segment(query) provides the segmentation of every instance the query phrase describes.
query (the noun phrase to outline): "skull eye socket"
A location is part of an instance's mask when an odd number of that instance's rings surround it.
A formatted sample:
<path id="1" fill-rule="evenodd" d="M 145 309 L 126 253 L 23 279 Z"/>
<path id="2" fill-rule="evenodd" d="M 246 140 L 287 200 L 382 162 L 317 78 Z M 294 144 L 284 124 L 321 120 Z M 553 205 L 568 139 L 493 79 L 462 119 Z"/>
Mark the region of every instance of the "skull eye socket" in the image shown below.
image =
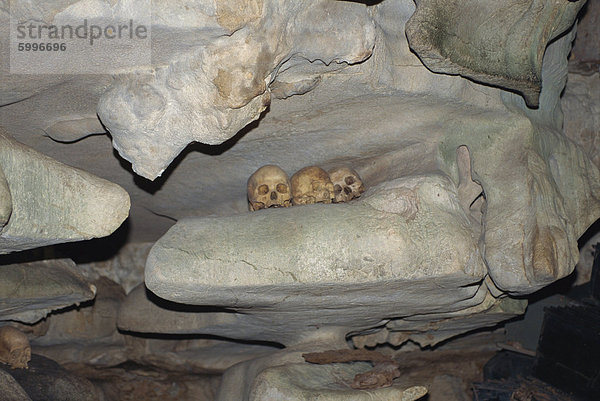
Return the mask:
<path id="1" fill-rule="evenodd" d="M 277 192 L 282 193 L 286 193 L 288 192 L 288 188 L 287 185 L 281 183 L 276 186 L 276 188 Z"/>
<path id="2" fill-rule="evenodd" d="M 356 182 L 355 178 L 351 176 L 346 176 L 344 180 L 347 185 L 351 185 L 355 183 Z"/>
<path id="3" fill-rule="evenodd" d="M 337 195 L 341 193 L 342 191 L 342 187 L 338 184 L 337 183 L 334 187 L 334 193 Z"/>
<path id="4" fill-rule="evenodd" d="M 269 191 L 269 189 L 267 185 L 263 184 L 258 187 L 258 192 L 260 195 L 264 195 L 268 193 Z"/>

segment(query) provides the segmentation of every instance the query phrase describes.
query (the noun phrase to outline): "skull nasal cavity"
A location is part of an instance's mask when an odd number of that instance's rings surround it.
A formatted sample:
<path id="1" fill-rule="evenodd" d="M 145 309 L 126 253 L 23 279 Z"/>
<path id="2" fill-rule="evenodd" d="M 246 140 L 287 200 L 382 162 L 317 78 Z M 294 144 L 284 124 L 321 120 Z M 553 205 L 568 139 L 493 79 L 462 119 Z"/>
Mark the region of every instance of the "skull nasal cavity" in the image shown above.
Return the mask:
<path id="1" fill-rule="evenodd" d="M 271 191 L 270 198 L 272 200 L 276 200 L 277 198 L 277 194 L 274 190 L 272 193 Z"/>

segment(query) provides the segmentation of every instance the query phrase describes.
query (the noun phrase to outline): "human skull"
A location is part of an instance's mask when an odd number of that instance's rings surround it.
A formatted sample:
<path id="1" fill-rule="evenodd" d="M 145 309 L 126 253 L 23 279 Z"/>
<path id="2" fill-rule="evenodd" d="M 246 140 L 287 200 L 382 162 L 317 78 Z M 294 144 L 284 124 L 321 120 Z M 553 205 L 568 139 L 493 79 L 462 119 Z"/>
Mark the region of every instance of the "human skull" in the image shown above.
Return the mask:
<path id="1" fill-rule="evenodd" d="M 365 190 L 364 184 L 356 171 L 347 167 L 340 167 L 329 170 L 329 175 L 334 187 L 335 203 L 347 202 L 355 198 L 359 198 Z"/>
<path id="2" fill-rule="evenodd" d="M 331 203 L 334 197 L 334 187 L 326 171 L 316 166 L 310 166 L 302 169 L 295 173 L 290 180 L 292 191 L 292 201 L 294 205 L 299 205 L 319 203 Z"/>
<path id="3" fill-rule="evenodd" d="M 291 201 L 290 182 L 286 173 L 280 167 L 273 165 L 265 165 L 252 174 L 248 180 L 247 191 L 249 206 L 250 211 L 255 211 L 261 209 L 273 207 L 287 207 L 291 206 Z"/>
<path id="4" fill-rule="evenodd" d="M 28 368 L 28 363 L 31 359 L 31 350 L 29 342 L 26 335 L 18 330 L 10 326 L 0 327 L 0 362 L 10 365 L 11 369 L 20 368 Z"/>

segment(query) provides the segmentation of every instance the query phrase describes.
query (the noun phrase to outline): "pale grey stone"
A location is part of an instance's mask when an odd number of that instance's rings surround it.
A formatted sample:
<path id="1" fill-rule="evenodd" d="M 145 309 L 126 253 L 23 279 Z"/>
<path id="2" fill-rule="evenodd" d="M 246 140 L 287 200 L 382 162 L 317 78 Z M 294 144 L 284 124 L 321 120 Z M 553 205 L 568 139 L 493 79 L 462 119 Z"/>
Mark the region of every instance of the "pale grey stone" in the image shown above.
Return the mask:
<path id="1" fill-rule="evenodd" d="M 95 298 L 96 288 L 88 282 L 78 273 L 74 263 L 67 259 L 51 260 L 0 266 L 0 270 L 2 278 L 0 282 L 0 320 L 15 320 L 27 323 L 33 323 L 44 317 L 51 311 Z"/>
<path id="2" fill-rule="evenodd" d="M 468 12 L 445 20 L 459 34 L 443 44 L 462 60 L 471 61 L 482 43 L 499 43 L 506 56 L 483 81 L 498 84 L 497 77 L 513 79 L 511 67 L 531 72 L 531 80 L 509 88 L 526 92 L 543 81 L 539 110 L 529 110 L 520 97 L 462 79 L 429 72 L 410 51 L 404 31 L 409 17 L 408 32 L 425 27 L 417 21 L 450 12 L 446 3 L 432 10 L 432 1 L 413 2 L 387 0 L 373 7 L 348 2 L 324 3 L 304 8 L 301 3 L 249 2 L 238 11 L 236 1 L 155 3 L 155 72 L 93 77 L 10 77 L 2 83 L 2 119 L 24 140 L 55 156 L 104 174 L 130 189 L 138 202 L 133 227 L 149 227 L 148 238 L 156 239 L 168 225 L 160 215 L 176 218 L 213 215 L 221 217 L 198 219 L 199 229 L 185 219 L 154 248 L 160 256 L 160 278 L 149 262 L 149 283 L 161 296 L 181 302 L 212 303 L 256 312 L 216 311 L 203 316 L 170 314 L 164 318 L 176 332 L 210 333 L 240 338 L 295 342 L 302 336 L 287 337 L 287 331 L 315 335 L 308 322 L 331 321 L 338 340 L 352 330 L 362 333 L 405 312 L 420 325 L 423 312 L 435 320 L 456 312 L 459 316 L 435 338 L 468 329 L 471 313 L 482 313 L 481 319 L 472 318 L 472 325 L 488 324 L 509 314 L 491 314 L 490 294 L 526 294 L 570 273 L 577 259 L 576 240 L 598 215 L 597 185 L 599 173 L 583 152 L 564 139 L 561 133 L 562 115 L 558 101 L 566 74 L 566 57 L 572 36 L 569 32 L 546 49 L 549 38 L 569 28 L 578 4 L 563 4 L 567 12 L 558 17 L 524 12 L 525 0 L 513 8 L 484 2 L 467 4 L 474 10 L 496 10 L 509 21 L 523 15 L 536 23 L 526 26 L 506 25 L 473 33 Z M 353 165 L 372 189 L 359 203 L 267 212 L 257 216 L 235 215 L 245 211 L 244 181 L 260 164 L 279 163 L 290 173 L 310 163 L 330 167 L 343 161 Z M 112 134 L 116 146 L 131 160 L 145 160 L 134 167 L 148 176 L 156 175 L 191 139 L 210 144 L 225 140 L 258 115 L 271 91 L 275 97 L 266 116 L 240 139 L 218 149 L 202 147 L 184 157 L 161 183 L 137 185 L 112 156 L 106 138 L 93 137 L 65 146 L 31 135 L 37 129 L 60 141 L 72 141 L 102 130 L 95 116 L 96 105 Z M 348 252 L 316 254 L 300 248 L 304 241 L 277 227 L 278 221 L 289 226 L 301 222 L 329 224 L 315 241 L 336 249 L 365 252 L 375 248 L 389 266 L 404 266 L 393 278 L 376 269 L 377 257 L 356 258 Z M 439 177 L 443 196 L 453 198 L 449 221 L 437 209 L 424 221 L 427 203 L 410 188 L 393 188 L 399 178 L 406 184 L 427 177 Z M 386 222 L 394 235 L 380 231 L 371 242 L 349 238 L 371 218 L 393 214 L 399 223 Z M 406 281 L 382 290 L 381 297 L 392 294 L 389 302 L 377 301 L 380 314 L 353 304 L 354 295 L 371 299 L 380 278 Z M 139 261 L 110 266 L 110 275 L 129 289 L 140 283 Z M 551 27 L 525 37 L 527 46 L 546 50 L 529 54 L 531 63 L 512 63 L 524 50 L 509 40 L 517 30 Z M 235 283 L 233 292 L 252 284 L 255 292 L 222 295 L 223 287 L 210 287 L 203 265 L 214 265 L 212 274 Z M 238 259 L 260 267 L 260 274 L 248 274 L 249 265 L 210 260 L 212 248 L 241 255 Z M 333 295 L 321 301 L 333 305 L 332 311 L 319 311 L 318 295 L 298 301 L 305 292 L 319 286 L 324 279 Z M 129 329 L 168 332 L 167 324 L 145 325 L 130 312 L 123 321 Z M 75 2 L 56 2 L 30 7 L 49 19 Z M 272 232 L 283 231 L 264 248 L 252 235 L 263 225 Z M 420 244 L 412 257 L 397 251 L 388 237 Z M 349 326 L 338 311 L 352 309 L 366 321 Z M 471 171 L 462 173 L 457 148 L 467 147 Z M 477 263 L 434 254 L 438 248 L 473 257 Z M 210 115 L 224 117 L 207 128 L 189 122 Z M 453 38 L 466 36 L 475 44 L 457 53 Z M 260 261 L 246 258 L 252 247 L 269 250 Z M 457 248 L 433 246 L 437 235 L 447 236 Z M 306 314 L 286 326 L 288 315 L 301 306 Z M 266 64 L 258 63 L 258 47 L 278 51 L 265 56 Z M 460 277 L 448 278 L 453 272 L 479 265 Z M 483 193 L 476 210 L 470 209 L 480 187 Z M 233 57 L 235 44 L 242 44 L 242 57 Z M 332 37 L 330 26 L 340 27 L 341 37 Z M 433 288 L 434 277 L 449 288 Z M 398 302 L 408 309 L 389 312 Z M 244 71 L 260 79 L 244 81 Z M 185 6 L 194 11 L 179 19 Z M 178 246 L 160 250 L 170 240 Z M 121 272 L 128 263 L 133 267 L 128 274 Z M 454 295 L 450 290 L 468 284 Z M 180 238 L 197 241 L 188 246 Z M 433 230 L 437 223 L 447 231 Z M 328 12 L 338 20 L 323 18 Z M 136 139 L 149 133 L 152 138 Z"/>
<path id="3" fill-rule="evenodd" d="M 46 333 L 35 342 L 39 345 L 50 345 L 91 341 L 102 341 L 106 342 L 117 334 L 117 315 L 122 302 L 125 298 L 125 293 L 121 287 L 109 279 L 103 277 L 93 282 L 96 292 L 93 304 L 88 306 L 53 314 L 46 319 L 48 327 Z"/>
<path id="4" fill-rule="evenodd" d="M 523 314 L 527 306 L 527 299 L 515 299 L 506 297 L 497 299 L 488 293 L 484 301 L 475 306 L 451 312 L 426 315 L 419 315 L 390 320 L 383 328 L 370 330 L 367 334 L 355 333 L 351 336 L 352 343 L 358 348 L 371 347 L 384 344 L 390 344 L 394 346 L 400 346 L 410 340 L 418 344 L 422 347 L 433 346 L 448 339 L 475 329 L 494 326 L 502 322 Z"/>
<path id="5" fill-rule="evenodd" d="M 194 328 L 201 330 L 208 330 L 204 333 L 211 334 L 210 326 L 230 325 L 234 326 L 237 321 L 238 314 L 233 312 L 221 311 L 217 308 L 207 307 L 203 309 L 167 301 L 156 296 L 147 290 L 145 285 L 141 284 L 129 293 L 119 310 L 118 323 L 119 329 L 132 332 L 149 333 L 189 334 L 195 332 Z M 155 317 L 149 321 L 148 316 Z"/>
<path id="6" fill-rule="evenodd" d="M 374 45 L 374 26 L 365 6 L 360 4 L 320 1 L 307 3 L 276 0 L 258 0 L 240 8 L 235 2 L 217 0 L 216 19 L 220 25 L 229 30 L 231 34 L 214 38 L 209 44 L 195 46 L 181 53 L 170 61 L 168 66 L 155 69 L 152 74 L 128 75 L 119 78 L 102 96 L 98 105 L 98 115 L 113 137 L 113 146 L 126 159 L 130 161 L 135 172 L 151 180 L 160 176 L 166 168 L 189 143 L 195 141 L 213 145 L 222 143 L 259 116 L 271 102 L 269 83 L 273 81 L 279 69 L 288 69 L 297 58 L 313 61 L 318 60 L 325 65 L 360 62 L 370 56 Z M 330 34 L 332 30 L 339 31 L 335 36 Z"/>
<path id="7" fill-rule="evenodd" d="M 6 131 L 0 129 L 0 167 L 4 173 L 12 201 L 12 212 L 9 220 L 0 235 L 0 253 L 6 253 L 53 244 L 94 238 L 108 235 L 118 228 L 128 215 L 130 203 L 128 194 L 119 186 L 80 170 L 64 165 L 21 144 L 12 139 Z"/>
<path id="8" fill-rule="evenodd" d="M 503 151 L 504 155 L 513 154 L 504 161 L 497 160 L 498 165 L 506 163 L 511 166 L 512 195 L 509 200 L 506 191 L 503 212 L 520 209 L 522 214 L 518 224 L 519 213 L 514 213 L 502 222 L 496 221 L 489 202 L 486 219 L 486 260 L 489 265 L 491 277 L 499 288 L 514 293 L 530 292 L 534 286 L 538 288 L 572 272 L 578 258 L 577 240 L 598 217 L 598 170 L 580 148 L 576 146 L 562 134 L 563 116 L 560 106 L 560 97 L 567 79 L 567 55 L 574 36 L 574 29 L 548 45 L 544 57 L 544 64 L 542 70 L 543 87 L 539 97 L 540 105 L 538 109 L 529 109 L 521 97 L 504 91 L 502 97 L 508 108 L 516 109 L 530 120 L 532 137 L 519 139 L 525 141 L 520 151 L 523 155 L 521 161 L 515 163 L 509 159 L 520 152 L 511 151 L 507 146 Z M 502 227 L 509 227 L 519 230 L 520 225 L 529 236 L 519 245 L 515 244 L 516 232 L 502 234 Z M 490 167 L 495 156 L 500 154 L 499 149 L 495 151 L 490 150 L 486 166 Z M 521 246 L 523 260 L 509 259 L 505 256 L 518 254 L 517 246 Z M 523 196 L 529 199 L 525 208 L 521 209 L 516 205 L 523 201 Z M 517 177 L 521 168 L 525 168 L 527 172 L 521 170 L 521 183 Z M 499 175 L 495 172 L 496 176 L 504 175 L 503 180 L 508 178 L 508 173 Z M 499 189 L 498 183 L 490 186 Z"/>
<path id="9" fill-rule="evenodd" d="M 585 2 L 581 1 L 569 2 L 557 2 L 550 0 L 519 0 L 508 3 L 476 0 L 467 1 L 417 0 L 416 11 L 407 23 L 406 32 L 411 47 L 419 56 L 425 65 L 433 71 L 451 74 L 459 74 L 477 81 L 498 86 L 522 93 L 530 107 L 537 107 L 542 81 L 541 73 L 544 50 L 550 41 L 569 29 L 572 25 L 579 11 Z M 538 29 L 541 25 L 548 29 Z"/>
<path id="10" fill-rule="evenodd" d="M 269 210 L 226 218 L 184 219 L 177 223 L 150 251 L 146 268 L 146 285 L 159 296 L 177 302 L 199 305 L 216 305 L 244 312 L 242 316 L 229 315 L 229 319 L 235 318 L 241 335 L 254 339 L 263 338 L 283 343 L 294 343 L 308 336 L 335 331 L 338 341 L 351 329 L 377 325 L 386 318 L 464 308 L 482 302 L 486 292 L 479 293 L 479 285 L 485 273 L 485 267 L 476 246 L 477 237 L 473 235 L 468 218 L 460 207 L 455 188 L 449 180 L 437 175 L 393 180 L 371 190 L 355 203 L 331 205 L 315 205 Z M 231 335 L 234 330 L 215 316 L 211 322 L 197 327 L 212 334 Z M 416 201 L 404 208 L 408 197 Z"/>
<path id="11" fill-rule="evenodd" d="M 290 349 L 285 349 L 268 356 L 237 364 L 229 369 L 224 373 L 217 397 L 218 401 L 235 400 L 273 400 L 277 399 L 294 400 L 315 399 L 324 400 L 339 400 L 343 399 L 356 400 L 380 398 L 380 399 L 418 400 L 427 393 L 427 388 L 420 386 L 391 387 L 372 390 L 352 390 L 349 385 L 352 381 L 355 374 L 363 373 L 371 369 L 372 365 L 365 363 L 314 365 L 305 362 L 302 356 L 302 347 Z M 324 343 L 315 342 L 310 344 L 305 352 L 316 352 L 329 349 Z"/>
<path id="12" fill-rule="evenodd" d="M 167 301 L 157 297 L 146 289 L 143 283 L 131 291 L 120 307 L 117 325 L 121 332 L 131 333 L 166 334 L 214 334 L 223 337 L 263 340 L 267 339 L 260 336 L 260 330 L 254 329 L 258 334 L 254 335 L 248 329 L 252 321 L 248 323 L 242 314 L 211 307 L 195 307 Z M 211 372 L 221 372 L 238 363 L 273 353 L 277 348 L 264 344 L 252 344 L 210 339 L 197 339 L 179 340 L 175 338 L 158 340 L 128 339 L 129 348 L 128 357 L 137 362 L 165 368 L 170 366 L 174 371 L 185 365 L 188 370 Z"/>
<path id="13" fill-rule="evenodd" d="M 408 46 L 404 29 L 415 8 L 414 1 L 387 0 L 367 9 L 375 25 L 375 45 L 372 56 L 362 63 L 351 66 L 333 63 L 326 68 L 317 60 L 311 62 L 299 56 L 289 60 L 279 69 L 274 82 L 296 83 L 282 92 L 291 93 L 318 78 L 320 83 L 304 96 L 293 96 L 282 101 L 275 99 L 259 124 L 223 147 L 197 146 L 168 171 L 168 178 L 150 187 L 139 180 L 134 180 L 113 155 L 106 137 L 93 136 L 67 146 L 31 134 L 44 131 L 62 140 L 81 138 L 93 132 L 86 121 L 95 115 L 98 101 L 105 90 L 113 82 L 111 76 L 77 76 L 68 78 L 39 75 L 25 79 L 21 76 L 3 75 L 0 97 L 10 104 L 0 108 L 0 119 L 19 140 L 58 159 L 83 168 L 124 186 L 135 200 L 132 211 L 131 228 L 133 240 L 154 240 L 173 223 L 162 216 L 177 218 L 194 215 L 228 215 L 246 211 L 244 185 L 249 174 L 265 162 L 278 162 L 290 173 L 309 164 L 331 165 L 346 159 L 363 174 L 367 168 L 372 178 L 368 184 L 373 185 L 395 174 L 411 174 L 435 169 L 435 136 L 431 134 L 430 103 L 424 99 L 443 99 L 450 104 L 460 100 L 461 107 L 477 106 L 483 109 L 506 110 L 500 98 L 500 90 L 471 82 L 460 77 L 435 74 L 426 69 Z M 171 2 L 153 4 L 155 23 L 153 27 L 153 59 L 159 69 L 164 67 L 194 46 L 206 46 L 229 31 L 218 23 L 216 2 Z M 46 20 L 72 2 L 57 2 L 37 6 Z M 258 13 L 250 13 L 252 19 L 221 17 L 221 23 L 260 24 Z M 339 7 L 347 6 L 362 15 L 362 6 L 351 2 L 339 2 Z M 454 111 L 437 109 L 441 116 L 453 115 Z M 49 128 L 56 123 L 61 132 Z M 337 69 L 347 66 L 331 75 L 331 68 Z M 75 132 L 77 126 L 85 128 L 82 132 Z M 7 8 L 1 18 L 8 18 Z M 7 19 L 0 29 L 9 25 Z M 107 74 L 119 73 L 108 69 Z M 86 122 L 80 126 L 73 121 Z M 221 10 L 231 7 L 223 4 Z M 390 166 L 400 166 L 396 171 Z"/>
<path id="14" fill-rule="evenodd" d="M 141 284 L 144 280 L 144 270 L 147 256 L 153 243 L 145 242 L 143 243 L 127 243 L 112 257 L 106 260 L 77 264 L 80 270 L 89 280 L 96 280 L 104 276 L 117 283 L 128 293 Z"/>
<path id="15" fill-rule="evenodd" d="M 266 369 L 257 376 L 250 392 L 249 400 L 274 401 L 278 400 L 293 401 L 308 400 L 331 401 L 368 401 L 373 399 L 407 401 L 417 400 L 427 394 L 427 389 L 422 386 L 417 386 L 405 388 L 395 386 L 373 389 L 357 390 L 350 387 L 354 376 L 366 372 L 372 368 L 371 364 L 358 362 L 359 363 L 318 365 L 306 364 L 290 364 Z"/>
<path id="16" fill-rule="evenodd" d="M 256 378 L 273 367 L 303 362 L 297 357 L 280 356 L 270 348 L 226 343 L 179 342 L 135 337 L 135 333 L 218 335 L 234 339 L 303 344 L 313 352 L 319 339 L 326 347 L 345 346 L 349 335 L 357 345 L 400 344 L 409 339 L 426 346 L 477 327 L 490 325 L 522 312 L 523 303 L 506 298 L 506 293 L 526 295 L 570 273 L 578 258 L 577 239 L 600 214 L 600 173 L 590 160 L 598 162 L 592 119 L 595 82 L 574 78 L 571 92 L 567 85 L 564 127 L 570 138 L 582 137 L 583 150 L 565 138 L 559 97 L 564 85 L 572 31 L 546 44 L 571 25 L 580 2 L 517 1 L 507 5 L 492 1 L 464 2 L 386 0 L 370 7 L 355 2 L 214 1 L 153 2 L 152 69 L 108 69 L 103 76 L 21 76 L 9 74 L 5 46 L 0 51 L 0 123 L 21 142 L 55 158 L 125 186 L 134 200 L 129 241 L 156 241 L 176 219 L 181 221 L 153 247 L 146 270 L 148 284 L 164 301 L 138 286 L 119 307 L 118 326 L 131 335 L 125 348 L 108 334 L 114 330 L 115 304 L 107 310 L 106 326 L 97 330 L 105 344 L 93 343 L 92 332 L 83 330 L 84 351 L 71 352 L 70 361 L 84 360 L 96 365 L 120 363 L 127 359 L 157 367 L 227 370 L 220 397 L 225 400 L 247 398 Z M 83 199 L 63 190 L 63 181 L 39 181 L 22 188 L 24 172 L 41 158 L 18 146 L 4 152 L 25 162 L 4 170 L 6 185 L 0 180 L 0 222 L 2 238 L 22 220 L 22 230 L 48 230 L 15 249 L 107 235 L 126 217 L 125 195 L 112 184 L 89 178 L 67 181 Z M 259 166 L 275 163 L 290 174 L 310 164 L 328 168 L 345 163 L 358 171 L 369 189 L 358 202 L 338 205 L 320 205 L 247 213 L 245 182 Z M 90 277 L 109 276 L 128 291 L 140 283 L 146 248 L 140 246 L 106 263 L 84 267 Z M 25 10 L 50 23 L 56 15 L 84 9 L 85 2 L 54 0 L 40 4 L 24 0 Z M 96 0 L 96 10 L 128 9 L 134 2 Z M 23 196 L 43 187 L 50 201 L 24 205 Z M 153 178 L 165 171 L 153 184 L 133 176 L 127 163 L 114 156 L 109 141 L 141 176 Z M 6 2 L 0 4 L 0 35 L 8 31 L 10 10 Z M 498 85 L 525 94 L 529 104 L 536 104 L 541 80 L 538 110 L 530 109 L 520 96 L 486 84 Z M 409 47 L 406 36 L 431 70 L 466 76 L 483 83 L 429 71 Z M 33 322 L 42 311 L 22 311 L 20 318 Z M 103 130 L 96 111 L 113 137 L 93 135 Z M 191 140 L 203 142 L 190 147 L 165 169 Z M 437 35 L 441 25 L 450 35 Z M 85 176 L 69 168 L 67 175 Z"/>

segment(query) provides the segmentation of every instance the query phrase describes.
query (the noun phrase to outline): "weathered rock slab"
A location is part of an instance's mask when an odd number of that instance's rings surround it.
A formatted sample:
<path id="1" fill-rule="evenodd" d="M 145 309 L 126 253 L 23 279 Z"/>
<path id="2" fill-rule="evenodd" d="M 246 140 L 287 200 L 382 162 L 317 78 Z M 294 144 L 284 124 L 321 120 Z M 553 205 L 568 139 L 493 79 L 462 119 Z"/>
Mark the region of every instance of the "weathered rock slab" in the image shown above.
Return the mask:
<path id="1" fill-rule="evenodd" d="M 455 187 L 450 180 L 438 174 L 391 181 L 375 188 L 355 203 L 330 205 L 321 204 L 263 211 L 226 218 L 182 219 L 151 249 L 146 266 L 146 285 L 158 296 L 175 302 L 230 308 L 245 313 L 241 315 L 220 313 L 228 319 L 235 319 L 234 325 L 213 315 L 204 324 L 219 332 L 219 323 L 223 325 L 221 335 L 230 335 L 235 326 L 241 335 L 281 342 L 297 341 L 308 332 L 314 334 L 335 328 L 342 337 L 349 329 L 379 324 L 384 319 L 397 316 L 448 311 L 479 304 L 485 293 L 478 290 L 486 271 L 469 220 L 460 206 Z"/>
<path id="2" fill-rule="evenodd" d="M 12 204 L 10 218 L 2 230 L 0 237 L 0 253 L 6 253 L 53 244 L 107 236 L 117 229 L 128 216 L 130 203 L 128 194 L 119 186 L 81 170 L 64 165 L 13 140 L 7 132 L 0 130 L 0 169 L 3 171 L 7 186 L 0 183 L 0 193 L 4 217 L 8 215 L 6 207 L 8 187 Z"/>
<path id="3" fill-rule="evenodd" d="M 0 313 L 0 320 L 15 320 L 29 323 L 33 323 L 44 317 L 51 311 L 95 298 L 96 288 L 88 282 L 79 274 L 75 265 L 71 260 L 66 259 L 60 260 L 52 260 L 0 266 Z"/>
<path id="4" fill-rule="evenodd" d="M 563 2 L 528 0 L 521 0 L 502 3 L 497 2 L 467 1 L 416 0 L 417 9 L 407 24 L 406 32 L 412 49 L 417 53 L 425 65 L 433 71 L 451 74 L 458 74 L 488 84 L 497 85 L 504 88 L 522 93 L 528 104 L 533 107 L 538 107 L 541 87 L 542 60 L 545 48 L 551 40 L 570 28 L 574 21 L 578 12 L 585 2 Z"/>
<path id="5" fill-rule="evenodd" d="M 219 144 L 232 137 L 249 123 L 258 118 L 271 102 L 270 85 L 281 68 L 288 69 L 294 67 L 298 59 L 308 63 L 318 60 L 322 70 L 334 70 L 346 65 L 363 61 L 371 55 L 374 44 L 375 29 L 367 8 L 360 4 L 323 1 L 311 1 L 307 3 L 276 0 L 266 0 L 241 9 L 226 2 L 217 2 L 216 22 L 230 32 L 226 36 L 218 31 L 203 31 L 209 36 L 196 38 L 198 44 L 183 51 L 163 66 L 154 69 L 151 74 L 131 74 L 120 76 L 102 96 L 98 104 L 98 115 L 113 136 L 113 146 L 126 159 L 131 161 L 133 170 L 142 176 L 151 179 L 157 178 L 189 143 L 195 141 L 213 145 Z M 331 36 L 332 29 L 339 33 Z"/>
<path id="6" fill-rule="evenodd" d="M 9 373 L 1 369 L 0 370 L 0 401 L 31 401 L 31 399 L 23 389 Z"/>
<path id="7" fill-rule="evenodd" d="M 319 365 L 312 365 L 306 364 L 290 364 L 266 369 L 257 376 L 250 393 L 249 400 L 264 401 L 286 400 L 303 401 L 313 400 L 326 401 L 366 401 L 376 399 L 406 401 L 412 401 L 417 400 L 427 394 L 427 388 L 420 386 L 405 388 L 395 386 L 373 389 L 356 390 L 350 387 L 354 376 L 366 372 L 372 368 L 371 364 L 365 363 Z"/>

